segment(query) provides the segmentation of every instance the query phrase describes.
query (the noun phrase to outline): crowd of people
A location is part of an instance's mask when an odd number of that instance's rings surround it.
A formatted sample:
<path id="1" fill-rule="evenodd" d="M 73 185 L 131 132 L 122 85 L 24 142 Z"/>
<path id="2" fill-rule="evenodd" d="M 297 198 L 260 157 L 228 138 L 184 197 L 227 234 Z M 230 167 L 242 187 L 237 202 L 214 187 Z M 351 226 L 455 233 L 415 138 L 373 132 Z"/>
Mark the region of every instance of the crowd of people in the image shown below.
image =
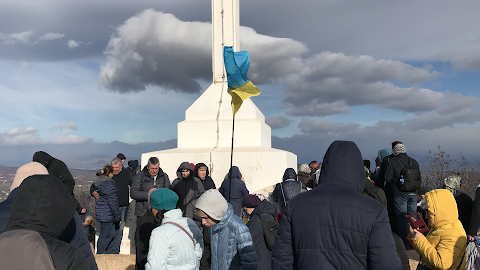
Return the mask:
<path id="1" fill-rule="evenodd" d="M 135 269 L 211 269 L 216 270 L 239 269 L 411 269 L 406 250 L 415 249 L 420 255 L 421 262 L 417 269 L 472 269 L 466 244 L 474 240 L 480 225 L 480 198 L 473 200 L 459 191 L 461 178 L 454 174 L 447 178 L 443 189 L 431 189 L 421 185 L 421 176 L 418 162 L 407 154 L 405 145 L 399 141 L 393 142 L 391 147 L 379 150 L 375 168 L 371 172 L 369 160 L 364 160 L 356 144 L 349 141 L 335 141 L 330 145 L 321 163 L 315 161 L 292 168 L 286 168 L 283 177 L 270 194 L 250 194 L 240 169 L 233 165 L 217 189 L 206 164 L 183 162 L 178 167 L 174 181 L 161 169 L 159 158 L 151 157 L 144 168 L 139 168 L 137 160 L 130 160 L 125 168 L 126 157 L 121 153 L 97 173 L 97 178 L 90 187 L 90 193 L 95 201 L 95 213 L 82 207 L 73 194 L 75 182 L 65 163 L 41 151 L 34 154 L 32 161 L 17 170 L 8 198 L 0 204 L 0 269 L 31 269 L 31 264 L 40 269 L 98 269 L 88 239 L 95 231 L 91 224 L 94 218 L 97 223 L 98 239 L 95 250 L 97 254 L 119 254 L 130 197 L 135 203 L 134 213 L 136 217 L 135 240 L 136 256 Z M 418 223 L 420 214 L 427 223 L 427 231 Z M 480 195 L 479 187 L 476 196 Z"/>

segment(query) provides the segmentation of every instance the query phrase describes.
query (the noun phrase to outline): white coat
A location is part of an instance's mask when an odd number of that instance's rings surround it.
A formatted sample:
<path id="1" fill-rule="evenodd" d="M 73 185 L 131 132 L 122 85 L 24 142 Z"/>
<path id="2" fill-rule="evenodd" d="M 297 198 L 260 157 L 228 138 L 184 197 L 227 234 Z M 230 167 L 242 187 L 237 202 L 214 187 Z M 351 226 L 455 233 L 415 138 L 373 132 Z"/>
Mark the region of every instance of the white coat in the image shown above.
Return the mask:
<path id="1" fill-rule="evenodd" d="M 186 270 L 195 269 L 199 269 L 201 259 L 203 250 L 203 234 L 193 220 L 183 217 L 180 209 L 175 209 L 166 212 L 161 225 L 153 230 L 150 238 L 149 249 L 145 270 L 173 269 Z M 173 224 L 166 224 L 166 222 L 174 222 L 181 226 L 193 237 L 195 244 L 193 243 L 191 238 L 182 230 Z"/>

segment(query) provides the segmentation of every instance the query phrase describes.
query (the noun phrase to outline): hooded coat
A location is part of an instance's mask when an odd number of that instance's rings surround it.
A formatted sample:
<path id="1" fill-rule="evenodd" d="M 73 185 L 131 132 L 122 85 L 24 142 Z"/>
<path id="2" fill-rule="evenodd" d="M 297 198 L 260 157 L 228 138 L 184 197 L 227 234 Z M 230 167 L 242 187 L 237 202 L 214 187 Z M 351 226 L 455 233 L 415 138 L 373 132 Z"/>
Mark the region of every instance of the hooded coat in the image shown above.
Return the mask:
<path id="1" fill-rule="evenodd" d="M 191 199 L 204 193 L 205 191 L 200 179 L 196 177 L 194 177 L 191 165 L 187 162 L 182 162 L 176 172 L 177 176 L 177 179 L 175 179 L 170 188 L 177 194 L 179 198 L 177 202 L 177 208 L 181 209 L 184 214 L 188 203 Z M 183 178 L 181 171 L 184 169 L 187 169 L 191 172 L 187 178 Z"/>
<path id="2" fill-rule="evenodd" d="M 234 214 L 232 205 L 228 204 L 227 212 L 223 215 L 222 220 L 208 230 L 211 237 L 211 270 L 257 270 L 257 257 L 254 245 L 249 230 L 240 218 Z"/>
<path id="3" fill-rule="evenodd" d="M 209 172 L 208 166 L 207 166 L 203 163 L 199 163 L 195 165 L 194 172 L 194 176 L 201 180 L 202 183 L 204 187 L 205 191 L 211 189 L 216 189 L 215 183 L 214 182 L 212 178 L 210 177 Z M 206 174 L 205 179 L 201 179 L 198 175 L 198 171 L 200 167 L 201 167 L 204 166 L 206 167 Z"/>
<path id="4" fill-rule="evenodd" d="M 228 202 L 233 205 L 234 215 L 240 216 L 242 209 L 242 200 L 244 196 L 250 194 L 246 187 L 245 182 L 241 180 L 242 176 L 237 166 L 233 166 L 231 170 L 232 175 L 231 180 L 232 185 L 231 190 L 230 198 L 229 199 L 230 187 L 230 171 L 228 175 L 227 173 L 226 179 L 222 182 L 221 188 L 220 186 L 219 191 Z"/>
<path id="5" fill-rule="evenodd" d="M 6 231 L 0 237 L 0 260 L 2 264 L 2 269 L 30 269 L 34 264 L 36 269 L 91 269 L 84 255 L 74 247 L 58 239 L 67 225 L 72 220 L 75 210 L 75 206 L 69 193 L 60 180 L 53 176 L 45 175 L 35 175 L 26 178 L 18 188 L 12 205 L 11 214 L 7 224 Z"/>
<path id="6" fill-rule="evenodd" d="M 100 175 L 95 182 L 95 186 L 97 186 L 97 191 L 99 195 L 99 199 L 95 200 L 96 219 L 100 222 L 119 222 L 121 218 L 121 215 L 119 207 L 117 192 L 116 188 L 115 183 L 112 179 L 104 175 Z"/>
<path id="7" fill-rule="evenodd" d="M 277 214 L 277 211 L 274 205 L 265 200 L 259 204 L 251 214 L 247 226 L 249 229 L 255 248 L 257 254 L 258 270 L 271 270 L 271 250 L 267 247 L 264 234 L 262 223 L 262 219 L 267 220 L 274 221 Z"/>
<path id="8" fill-rule="evenodd" d="M 279 203 L 282 210 L 283 210 L 286 204 L 293 198 L 303 191 L 306 191 L 306 187 L 305 183 L 296 180 L 297 176 L 293 168 L 287 168 L 284 173 L 283 178 L 283 182 L 276 184 L 274 191 L 272 193 L 272 197 L 273 201 Z"/>
<path id="9" fill-rule="evenodd" d="M 132 178 L 136 175 L 138 170 L 137 169 L 139 166 L 139 164 L 138 160 L 132 160 L 128 161 L 128 166 L 130 166 L 125 169 L 131 174 Z"/>
<path id="10" fill-rule="evenodd" d="M 131 186 L 130 195 L 132 199 L 136 200 L 135 205 L 135 216 L 144 216 L 147 211 L 149 207 L 148 200 L 148 193 L 150 189 L 155 188 L 167 188 L 171 185 L 168 176 L 160 167 L 156 177 L 151 176 L 148 171 L 148 165 L 143 168 L 143 169 L 140 173 L 136 174 L 134 178 Z"/>
<path id="11" fill-rule="evenodd" d="M 335 141 L 330 146 L 325 155 L 319 181 L 319 186 L 311 191 L 298 195 L 289 202 L 282 214 L 274 248 L 272 252 L 272 269 L 369 269 L 373 270 L 396 269 L 401 269 L 401 263 L 398 257 L 390 229 L 386 208 L 379 202 L 362 194 L 364 188 L 365 176 L 363 161 L 361 154 L 355 143 L 347 141 Z"/>
<path id="12" fill-rule="evenodd" d="M 406 252 L 405 246 L 401 237 L 396 234 L 393 231 L 392 234 L 396 246 L 396 250 L 399 257 L 402 263 L 402 270 L 410 270 L 410 267 L 408 255 Z M 365 187 L 364 193 L 367 192 L 369 196 L 373 198 L 381 203 L 386 207 L 387 207 L 387 200 L 386 196 L 384 192 L 381 188 L 374 186 L 368 186 L 370 187 Z"/>
<path id="13" fill-rule="evenodd" d="M 454 197 L 448 190 L 442 189 L 438 189 L 425 193 L 429 216 L 429 224 L 430 230 L 426 237 L 422 235 L 416 240 L 413 240 L 410 235 L 407 237 L 415 250 L 421 255 L 422 262 L 428 267 L 432 269 L 437 269 L 466 270 L 466 247 L 467 243 L 466 234 L 461 223 L 458 219 L 458 212 Z"/>
<path id="14" fill-rule="evenodd" d="M 199 269 L 200 263 L 200 258 L 202 257 L 203 243 L 203 236 L 197 225 L 190 219 L 182 216 L 180 209 L 173 209 L 165 213 L 161 225 L 153 230 L 150 239 L 147 261 L 145 268 L 147 270 L 167 269 L 190 270 Z M 185 231 L 172 224 L 166 222 L 172 222 L 181 226 Z M 191 241 L 193 237 L 194 242 Z"/>
<path id="15" fill-rule="evenodd" d="M 73 192 L 75 185 L 75 181 L 73 177 L 65 163 L 58 159 L 54 158 L 45 152 L 39 151 L 33 155 L 33 161 L 40 163 L 47 168 L 49 174 L 56 177 L 61 180 L 70 195 L 75 205 L 76 211 L 77 212 L 64 230 L 60 239 L 79 249 L 84 254 L 88 261 L 91 269 L 93 270 L 97 269 L 97 267 L 94 256 L 91 250 L 90 244 L 84 230 L 79 214 L 81 211 L 82 207 L 76 199 Z"/>
<path id="16" fill-rule="evenodd" d="M 379 167 L 380 165 L 380 169 L 375 171 L 372 175 L 376 175 L 373 178 L 375 182 L 375 186 L 379 187 L 383 189 L 384 189 L 385 185 L 385 178 L 384 178 L 386 170 L 389 161 L 389 157 L 393 154 L 392 153 L 391 149 L 385 148 L 378 151 L 377 159 L 380 161 Z"/>

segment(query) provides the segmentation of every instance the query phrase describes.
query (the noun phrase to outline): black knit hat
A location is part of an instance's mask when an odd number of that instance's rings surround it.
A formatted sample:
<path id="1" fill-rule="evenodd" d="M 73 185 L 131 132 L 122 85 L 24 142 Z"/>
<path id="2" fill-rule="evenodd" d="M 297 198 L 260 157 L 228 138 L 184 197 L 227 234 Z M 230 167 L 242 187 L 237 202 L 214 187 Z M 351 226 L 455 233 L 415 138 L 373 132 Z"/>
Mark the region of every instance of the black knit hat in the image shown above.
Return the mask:
<path id="1" fill-rule="evenodd" d="M 249 195 L 244 196 L 242 200 L 242 207 L 251 208 L 256 208 L 262 201 L 256 196 L 251 194 L 247 194 Z"/>

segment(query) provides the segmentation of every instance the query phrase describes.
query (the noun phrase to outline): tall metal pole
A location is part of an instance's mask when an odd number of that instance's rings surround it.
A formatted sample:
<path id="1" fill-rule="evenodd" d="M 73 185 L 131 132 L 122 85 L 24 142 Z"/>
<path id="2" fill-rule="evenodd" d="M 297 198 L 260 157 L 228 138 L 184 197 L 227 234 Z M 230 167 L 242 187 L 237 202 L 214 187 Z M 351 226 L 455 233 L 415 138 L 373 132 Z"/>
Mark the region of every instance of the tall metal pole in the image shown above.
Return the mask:
<path id="1" fill-rule="evenodd" d="M 232 178 L 233 158 L 233 154 L 234 138 L 234 131 L 235 115 L 233 115 L 232 128 L 232 136 L 231 153 L 231 161 L 229 173 L 229 192 L 228 201 L 230 204 L 231 196 Z"/>

